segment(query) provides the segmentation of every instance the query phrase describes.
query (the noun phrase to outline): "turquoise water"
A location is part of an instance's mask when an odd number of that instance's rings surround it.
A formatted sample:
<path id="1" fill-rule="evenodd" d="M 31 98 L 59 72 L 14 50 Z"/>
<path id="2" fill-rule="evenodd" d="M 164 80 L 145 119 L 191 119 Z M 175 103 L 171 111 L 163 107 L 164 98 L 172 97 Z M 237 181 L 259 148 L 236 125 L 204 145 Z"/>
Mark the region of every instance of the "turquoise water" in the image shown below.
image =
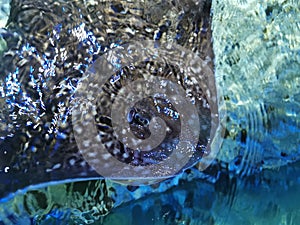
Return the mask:
<path id="1" fill-rule="evenodd" d="M 0 155 L 0 224 L 231 224 L 300 224 L 299 197 L 300 185 L 299 155 L 300 149 L 300 24 L 300 1 L 258 1 L 242 0 L 204 1 L 89 1 L 12 1 L 10 9 L 6 1 L 2 1 L 0 44 L 1 63 L 0 98 Z M 157 170 L 159 176 L 146 180 L 152 184 L 136 186 L 128 177 L 116 183 L 114 179 L 105 179 L 91 167 L 92 163 L 84 158 L 78 149 L 90 144 L 78 145 L 78 134 L 84 136 L 79 130 L 83 127 L 72 127 L 72 103 L 88 71 L 92 71 L 102 57 L 112 61 L 117 76 L 135 79 L 131 74 L 166 74 L 162 63 L 169 65 L 176 77 L 166 76 L 172 81 L 176 81 L 184 87 L 191 102 L 197 107 L 201 124 L 208 122 L 199 131 L 203 145 L 200 156 L 193 151 L 193 158 L 184 163 L 183 169 L 173 175 Z M 129 43 L 136 46 L 146 39 L 156 43 L 139 50 L 153 59 L 153 64 L 138 64 L 142 57 L 134 53 L 127 53 L 137 61 L 131 65 L 142 70 L 127 69 L 121 75 L 116 72 L 124 66 L 122 47 Z M 163 118 L 169 119 L 171 128 L 178 127 L 175 117 L 167 118 L 177 104 L 170 105 L 162 101 L 159 106 L 166 104 L 168 109 Z M 88 93 L 102 85 L 93 80 L 89 89 L 84 89 Z M 111 155 L 126 163 L 125 156 L 112 151 Z M 103 96 L 100 113 L 105 113 L 108 106 Z M 200 73 L 199 77 L 179 75 L 192 72 Z M 165 149 L 154 160 L 165 157 Z M 192 138 L 184 136 L 184 141 L 191 144 Z M 109 97 L 116 93 L 108 89 Z M 159 178 L 166 173 L 170 178 Z M 114 55 L 114 49 L 122 49 Z M 185 128 L 185 123 L 181 123 L 180 128 Z M 191 63 L 196 59 L 200 64 Z"/>

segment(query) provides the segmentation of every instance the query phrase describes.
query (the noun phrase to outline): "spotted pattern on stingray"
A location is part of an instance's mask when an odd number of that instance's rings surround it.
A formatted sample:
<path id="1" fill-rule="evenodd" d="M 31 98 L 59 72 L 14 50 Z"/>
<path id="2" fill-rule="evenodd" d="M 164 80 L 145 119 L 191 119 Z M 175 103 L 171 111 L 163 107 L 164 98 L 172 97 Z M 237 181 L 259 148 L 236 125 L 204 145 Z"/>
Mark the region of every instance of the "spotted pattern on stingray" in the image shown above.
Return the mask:
<path id="1" fill-rule="evenodd" d="M 52 180 L 61 180 L 72 178 L 86 178 L 99 176 L 82 158 L 79 152 L 74 139 L 70 117 L 70 101 L 78 83 L 86 70 L 98 57 L 116 45 L 120 45 L 128 42 L 133 38 L 155 40 L 163 42 L 174 42 L 196 53 L 212 67 L 212 61 L 213 57 L 211 39 L 210 20 L 210 1 L 201 1 L 201 7 L 195 5 L 195 1 L 146 1 L 137 8 L 135 3 L 130 1 L 54 1 L 12 0 L 10 16 L 5 30 L 1 31 L 7 44 L 7 51 L 0 56 L 1 63 L 0 67 L 4 75 L 0 79 L 0 85 L 4 87 L 0 103 L 2 109 L 0 113 L 1 123 L 0 157 L 1 166 L 10 166 L 9 175 L 1 173 L 1 179 L 6 180 L 7 185 L 0 186 L 1 197 L 32 184 L 45 183 Z M 197 85 L 192 88 L 180 80 L 180 74 L 176 65 L 170 65 L 166 63 L 163 67 L 163 75 L 180 82 L 185 89 L 192 92 L 196 97 L 203 94 Z M 150 62 L 144 65 L 136 65 L 139 70 L 148 70 L 151 63 L 157 68 L 163 66 Z M 19 87 L 13 92 L 9 92 L 8 81 Z M 109 119 L 105 121 L 99 118 L 99 126 L 109 124 Z M 114 86 L 108 86 L 108 94 L 114 90 Z M 111 99 L 103 97 L 103 102 L 109 103 Z M 122 68 L 126 72 L 129 68 Z"/>
<path id="2" fill-rule="evenodd" d="M 162 77 L 180 84 L 183 88 L 191 103 L 197 107 L 198 115 L 201 120 L 201 126 L 206 128 L 201 130 L 198 143 L 196 147 L 196 153 L 191 161 L 196 161 L 201 158 L 206 148 L 210 134 L 210 124 L 211 122 L 209 105 L 205 95 L 197 82 L 190 77 L 183 74 L 178 66 L 168 64 L 167 62 L 163 65 L 157 62 L 149 61 L 141 64 L 133 65 L 124 68 L 117 72 L 122 74 L 119 80 L 113 83 L 110 82 L 110 78 L 102 87 L 102 91 L 97 102 L 97 114 L 95 119 L 103 143 L 107 148 L 109 153 L 118 158 L 119 161 L 136 165 L 148 165 L 162 160 L 170 155 L 178 142 L 181 129 L 180 120 L 180 116 L 176 110 L 168 100 L 158 97 L 149 97 L 134 104 L 135 110 L 143 110 L 138 113 L 139 117 L 131 120 L 130 127 L 133 133 L 143 139 L 150 136 L 149 123 L 152 117 L 157 116 L 161 117 L 167 123 L 167 132 L 166 137 L 160 145 L 150 151 L 138 151 L 124 146 L 113 133 L 111 113 L 111 103 L 114 102 L 119 90 L 128 83 L 140 78 L 140 74 L 150 74 L 156 76 Z M 143 125 L 141 120 L 146 120 Z M 174 115 L 170 115 L 170 111 L 173 112 Z M 84 132 L 84 128 L 81 130 Z M 176 114 L 178 114 L 178 119 Z"/>

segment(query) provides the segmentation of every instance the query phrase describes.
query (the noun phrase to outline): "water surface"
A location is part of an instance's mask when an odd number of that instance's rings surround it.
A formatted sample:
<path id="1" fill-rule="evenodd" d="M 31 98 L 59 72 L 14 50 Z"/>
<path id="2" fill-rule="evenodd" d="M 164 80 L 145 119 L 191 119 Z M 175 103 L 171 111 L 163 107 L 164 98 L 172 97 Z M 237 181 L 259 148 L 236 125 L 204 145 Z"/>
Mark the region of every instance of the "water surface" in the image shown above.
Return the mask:
<path id="1" fill-rule="evenodd" d="M 300 126 L 299 122 L 300 84 L 300 18 L 298 1 L 211 1 L 187 1 L 12 1 L 10 11 L 5 4 L 4 12 L 9 12 L 8 24 L 1 31 L 0 42 L 1 64 L 0 166 L 1 194 L 0 223 L 7 224 L 263 224 L 299 224 L 299 176 Z M 218 104 L 218 113 L 222 122 L 222 145 L 216 158 L 208 168 L 202 171 L 199 164 L 172 178 L 157 184 L 136 187 L 102 179 L 81 156 L 75 141 L 70 120 L 70 102 L 78 84 L 89 66 L 108 51 L 133 39 L 158 41 L 164 43 L 173 43 L 191 51 L 203 60 L 212 69 L 215 82 Z"/>

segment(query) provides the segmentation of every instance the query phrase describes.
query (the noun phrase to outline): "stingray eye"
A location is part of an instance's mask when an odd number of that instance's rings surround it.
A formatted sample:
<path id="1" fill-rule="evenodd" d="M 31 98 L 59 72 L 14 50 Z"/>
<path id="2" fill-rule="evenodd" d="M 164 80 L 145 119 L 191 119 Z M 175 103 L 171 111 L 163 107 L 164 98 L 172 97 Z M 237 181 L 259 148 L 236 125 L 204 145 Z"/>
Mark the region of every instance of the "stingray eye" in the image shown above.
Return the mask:
<path id="1" fill-rule="evenodd" d="M 127 121 L 130 123 L 132 123 L 134 118 L 136 114 L 136 110 L 134 108 L 130 108 L 130 109 L 127 115 Z"/>
<path id="2" fill-rule="evenodd" d="M 136 113 L 134 116 L 134 118 L 137 123 L 138 124 L 142 126 L 148 126 L 150 122 L 149 119 L 148 119 L 141 114 L 140 113 Z"/>

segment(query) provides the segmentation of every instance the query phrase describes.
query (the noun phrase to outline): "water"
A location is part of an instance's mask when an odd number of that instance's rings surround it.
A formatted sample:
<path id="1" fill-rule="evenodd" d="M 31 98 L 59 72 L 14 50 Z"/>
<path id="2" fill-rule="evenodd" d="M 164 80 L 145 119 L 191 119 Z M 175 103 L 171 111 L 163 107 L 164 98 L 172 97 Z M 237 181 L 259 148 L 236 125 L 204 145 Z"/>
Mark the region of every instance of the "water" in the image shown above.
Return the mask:
<path id="1" fill-rule="evenodd" d="M 300 32 L 299 1 L 212 1 L 211 10 L 209 1 L 185 1 L 12 1 L 8 24 L 1 31 L 1 64 L 0 165 L 0 190 L 1 195 L 0 224 L 220 224 L 298 224 L 300 220 L 299 207 L 299 172 L 300 129 L 299 120 L 300 85 L 299 66 Z M 89 98 L 94 98 L 95 90 L 104 83 L 84 82 L 88 70 L 93 74 L 92 64 L 107 58 L 117 72 L 124 65 L 123 46 L 133 40 L 140 42 L 150 40 L 159 44 L 139 46 L 140 51 L 153 61 L 135 56 L 139 53 L 127 51 L 129 55 L 138 59 L 121 74 L 117 73 L 108 80 L 114 84 L 124 76 L 124 82 L 149 75 L 166 77 L 184 87 L 189 102 L 196 106 L 199 118 L 210 122 L 201 127 L 199 138 L 204 145 L 195 145 L 192 158 L 183 164 L 184 172 L 179 171 L 177 176 L 158 183 L 167 171 L 155 170 L 159 175 L 148 185 L 136 186 L 128 178 L 118 183 L 110 179 L 103 179 L 90 165 L 94 165 L 78 151 L 78 146 L 89 148 L 91 142 L 78 143 L 78 134 L 87 139 L 92 135 L 90 129 L 83 133 L 84 126 L 73 128 L 71 119 L 73 103 L 79 89 L 78 84 L 91 85 L 83 94 Z M 107 86 L 108 97 L 102 94 L 98 114 L 104 115 L 115 93 L 115 86 Z M 160 115 L 171 128 L 178 128 L 178 117 Z M 129 127 L 139 135 L 149 132 L 147 125 L 133 124 Z M 169 99 L 160 102 L 155 109 L 165 106 L 168 112 L 176 110 L 176 102 L 170 103 Z M 105 134 L 112 123 L 100 116 L 99 125 Z M 193 135 L 179 139 L 169 132 L 169 140 L 183 140 L 189 144 L 193 143 Z M 122 150 L 110 153 L 125 162 Z M 192 62 L 194 57 L 201 66 L 185 66 L 185 62 Z M 149 110 L 143 114 L 143 119 L 151 117 L 152 108 L 147 106 Z M 138 109 L 146 102 L 140 101 L 134 106 Z M 193 71 L 198 71 L 202 76 L 193 76 Z M 106 57 L 106 52 L 116 57 Z M 157 158 L 150 158 L 160 161 L 162 154 Z M 180 122 L 185 113 L 180 113 Z M 174 72 L 167 76 L 169 69 Z M 195 158 L 199 162 L 194 166 Z M 213 46 L 209 41 L 212 36 Z M 180 123 L 185 127 L 187 123 Z"/>
<path id="2" fill-rule="evenodd" d="M 263 160 L 265 164 L 261 166 L 267 168 L 293 162 L 299 151 L 299 106 L 299 77 L 297 73 L 299 69 L 299 41 L 296 36 L 299 31 L 299 17 L 297 10 L 300 2 L 289 3 L 279 6 L 277 2 L 264 1 L 259 4 L 251 0 L 246 4 L 252 6 L 251 10 L 244 4 L 237 2 L 228 3 L 223 1 L 219 7 L 215 7 L 216 11 L 227 4 L 234 5 L 235 9 L 234 13 L 225 8 L 223 13 L 216 16 L 213 24 L 215 37 L 214 47 L 217 61 L 216 68 L 216 74 L 220 76 L 220 86 L 224 87 L 223 92 L 228 102 L 227 107 L 229 114 L 228 133 L 232 142 L 228 143 L 232 149 L 240 151 L 245 148 L 251 152 L 251 157 L 258 163 Z M 285 156 L 284 161 L 277 157 L 281 154 Z M 221 38 L 225 31 L 228 39 Z M 242 24 L 246 24 L 244 29 L 238 29 Z M 232 157 L 237 157 L 238 152 L 236 151 Z M 226 31 L 229 26 L 232 31 Z M 246 82 L 240 82 L 241 78 Z M 291 114 L 291 110 L 295 112 Z"/>

